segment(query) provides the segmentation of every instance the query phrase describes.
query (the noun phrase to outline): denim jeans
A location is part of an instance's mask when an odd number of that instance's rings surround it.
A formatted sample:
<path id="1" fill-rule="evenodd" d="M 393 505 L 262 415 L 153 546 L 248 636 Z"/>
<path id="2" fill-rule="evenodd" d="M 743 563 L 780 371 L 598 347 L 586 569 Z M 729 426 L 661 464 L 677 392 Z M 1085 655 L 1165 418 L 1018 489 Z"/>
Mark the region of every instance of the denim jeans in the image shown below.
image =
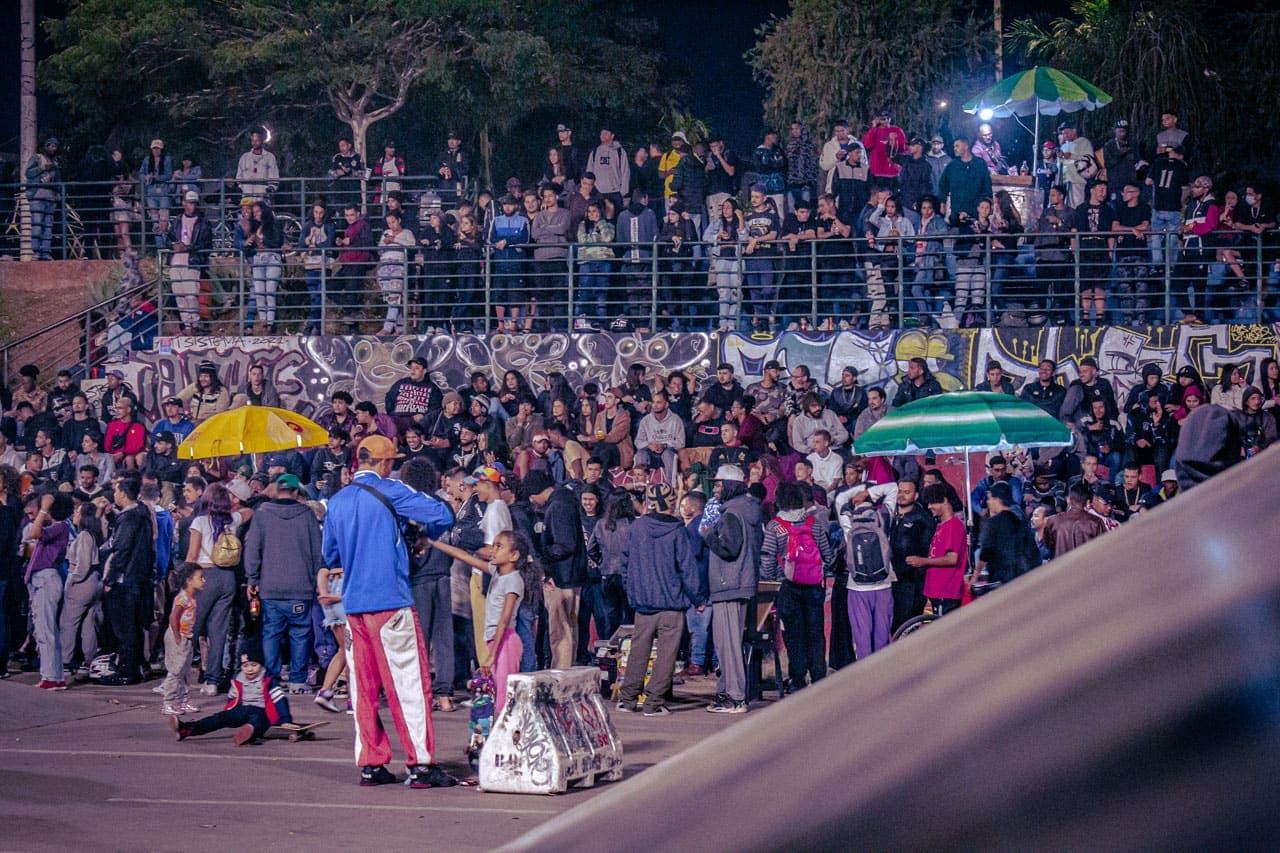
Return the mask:
<path id="1" fill-rule="evenodd" d="M 29 583 L 30 611 L 39 657 L 41 680 L 63 681 L 63 665 L 58 611 L 63 595 L 63 582 L 56 567 L 34 572 Z"/>
<path id="2" fill-rule="evenodd" d="M 317 327 L 321 325 L 323 296 L 322 291 L 322 283 L 323 271 L 317 268 L 307 270 L 305 275 L 310 307 L 310 312 L 308 318 L 308 325 Z"/>
<path id="3" fill-rule="evenodd" d="M 712 607 L 708 604 L 700 614 L 696 608 L 691 607 L 686 612 L 686 622 L 690 635 L 689 663 L 706 667 L 708 663 L 707 653 L 710 645 L 709 635 L 712 619 Z M 714 669 L 718 664 L 715 648 L 711 647 L 711 654 L 710 667 Z"/>
<path id="4" fill-rule="evenodd" d="M 34 256 L 38 259 L 50 259 L 54 216 L 56 204 L 54 199 L 31 198 L 29 204 L 31 223 L 31 245 Z"/>
<path id="5" fill-rule="evenodd" d="M 745 258 L 745 287 L 753 315 L 757 317 L 771 317 L 776 313 L 777 281 L 774 258 L 749 255 Z"/>
<path id="6" fill-rule="evenodd" d="M 283 272 L 280 253 L 276 251 L 262 251 L 254 256 L 251 267 L 254 300 L 260 319 L 267 324 L 275 324 L 276 318 L 277 295 Z"/>
<path id="7" fill-rule="evenodd" d="M 517 611 L 516 617 L 516 632 L 522 643 L 522 651 L 520 665 L 520 672 L 533 672 L 537 670 L 536 639 L 534 630 L 537 612 L 531 607 L 522 602 Z"/>
<path id="8" fill-rule="evenodd" d="M 606 300 L 608 284 L 609 262 L 602 260 L 581 262 L 579 269 L 575 315 L 586 315 L 596 319 L 604 319 L 607 314 Z"/>
<path id="9" fill-rule="evenodd" d="M 1152 263 L 1155 268 L 1154 273 L 1162 276 L 1166 260 L 1166 248 L 1168 253 L 1168 262 L 1170 266 L 1176 265 L 1178 253 L 1178 232 L 1182 223 L 1182 216 L 1180 211 L 1166 211 L 1152 210 L 1150 222 L 1150 242 Z"/>
<path id="10" fill-rule="evenodd" d="M 287 631 L 290 653 L 290 682 L 294 684 L 304 684 L 306 677 L 312 642 L 311 602 L 301 600 L 282 600 L 262 599 L 264 665 L 267 673 L 275 680 L 280 680 L 282 641 Z"/>

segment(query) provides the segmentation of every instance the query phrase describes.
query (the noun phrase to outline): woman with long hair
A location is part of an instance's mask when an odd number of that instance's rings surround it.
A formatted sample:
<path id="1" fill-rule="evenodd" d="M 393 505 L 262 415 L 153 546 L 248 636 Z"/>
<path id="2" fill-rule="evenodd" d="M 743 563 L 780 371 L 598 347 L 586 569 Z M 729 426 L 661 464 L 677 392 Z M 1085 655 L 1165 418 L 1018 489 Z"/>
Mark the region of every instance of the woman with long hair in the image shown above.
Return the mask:
<path id="1" fill-rule="evenodd" d="M 1211 391 L 1209 402 L 1232 411 L 1240 411 L 1243 407 L 1243 395 L 1248 386 L 1244 376 L 1244 364 L 1224 364 L 1220 370 L 1219 379 Z"/>
<path id="2" fill-rule="evenodd" d="M 254 250 L 251 263 L 251 269 L 254 298 L 260 323 L 267 333 L 276 334 L 276 318 L 277 296 L 283 272 L 281 253 L 283 239 L 280 227 L 269 204 L 264 201 L 255 201 L 252 206 L 248 235 L 245 239 L 245 246 Z"/>
<path id="3" fill-rule="evenodd" d="M 187 562 L 196 563 L 204 569 L 206 582 L 197 599 L 197 614 L 192 634 L 193 638 L 207 637 L 207 646 L 202 646 L 203 680 L 201 691 L 204 695 L 214 695 L 229 677 L 223 666 L 223 657 L 232 622 L 232 613 L 238 587 L 235 567 L 215 566 L 213 555 L 215 543 L 225 532 L 236 536 L 244 519 L 242 512 L 233 512 L 232 497 L 226 486 L 214 481 L 205 490 L 190 528 Z"/>

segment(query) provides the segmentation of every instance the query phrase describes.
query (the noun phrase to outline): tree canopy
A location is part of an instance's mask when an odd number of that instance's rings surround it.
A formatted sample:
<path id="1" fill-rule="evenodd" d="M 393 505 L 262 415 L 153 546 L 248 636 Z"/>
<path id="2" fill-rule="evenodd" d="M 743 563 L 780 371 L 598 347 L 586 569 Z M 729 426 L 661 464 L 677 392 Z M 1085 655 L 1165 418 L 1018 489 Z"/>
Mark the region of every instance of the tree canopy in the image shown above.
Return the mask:
<path id="1" fill-rule="evenodd" d="M 898 123 L 923 134 L 935 130 L 943 119 L 938 102 L 959 103 L 957 95 L 989 59 L 993 42 L 988 25 L 959 0 L 919 0 L 910 4 L 889 0 L 792 0 L 788 16 L 771 20 L 758 28 L 759 41 L 746 57 L 757 79 L 766 87 L 765 118 L 776 127 L 798 120 L 816 132 L 828 129 L 835 120 L 846 119 L 856 127 L 866 127 L 879 108 L 890 107 Z"/>
<path id="2" fill-rule="evenodd" d="M 598 115 L 613 123 L 655 117 L 663 104 L 656 56 L 650 47 L 655 26 L 633 16 L 628 1 L 572 0 L 555 4 L 531 4 L 515 0 L 227 0 L 79 0 L 63 19 L 44 23 L 56 50 L 41 68 L 41 83 L 58 97 L 72 120 L 68 130 L 88 141 L 126 144 L 151 138 L 170 127 L 181 144 L 225 149 L 254 124 L 275 119 L 293 128 L 302 149 L 320 136 L 328 149 L 333 120 L 346 124 L 360 148 L 371 125 L 405 112 L 428 124 L 433 137 L 416 145 L 426 160 L 446 127 L 454 127 L 484 141 L 516 133 L 522 121 L 539 112 L 557 108 L 564 115 Z"/>

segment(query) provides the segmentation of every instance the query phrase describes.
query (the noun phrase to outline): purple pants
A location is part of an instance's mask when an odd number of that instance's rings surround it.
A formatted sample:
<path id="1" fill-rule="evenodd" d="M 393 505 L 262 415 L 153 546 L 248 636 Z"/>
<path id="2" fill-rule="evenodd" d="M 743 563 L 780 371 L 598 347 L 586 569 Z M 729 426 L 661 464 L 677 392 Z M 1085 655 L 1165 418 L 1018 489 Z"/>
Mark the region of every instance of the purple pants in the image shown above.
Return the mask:
<path id="1" fill-rule="evenodd" d="M 890 639 L 894 608 L 891 588 L 869 591 L 857 590 L 851 586 L 848 591 L 848 610 L 856 659 L 860 660 L 872 653 L 887 646 Z"/>

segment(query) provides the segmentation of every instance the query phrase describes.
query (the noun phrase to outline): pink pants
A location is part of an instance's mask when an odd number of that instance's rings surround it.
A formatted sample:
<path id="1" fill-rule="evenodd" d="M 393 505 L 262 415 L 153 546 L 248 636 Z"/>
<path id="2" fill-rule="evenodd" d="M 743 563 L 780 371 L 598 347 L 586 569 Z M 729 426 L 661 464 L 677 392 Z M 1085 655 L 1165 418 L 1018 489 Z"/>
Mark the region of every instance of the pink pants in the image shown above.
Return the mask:
<path id="1" fill-rule="evenodd" d="M 497 639 L 489 641 L 489 650 L 492 663 L 492 675 L 495 685 L 495 697 L 494 714 L 495 720 L 505 704 L 507 689 L 507 675 L 520 672 L 520 665 L 523 649 L 521 641 L 514 629 L 508 628 L 496 655 L 494 654 Z"/>

